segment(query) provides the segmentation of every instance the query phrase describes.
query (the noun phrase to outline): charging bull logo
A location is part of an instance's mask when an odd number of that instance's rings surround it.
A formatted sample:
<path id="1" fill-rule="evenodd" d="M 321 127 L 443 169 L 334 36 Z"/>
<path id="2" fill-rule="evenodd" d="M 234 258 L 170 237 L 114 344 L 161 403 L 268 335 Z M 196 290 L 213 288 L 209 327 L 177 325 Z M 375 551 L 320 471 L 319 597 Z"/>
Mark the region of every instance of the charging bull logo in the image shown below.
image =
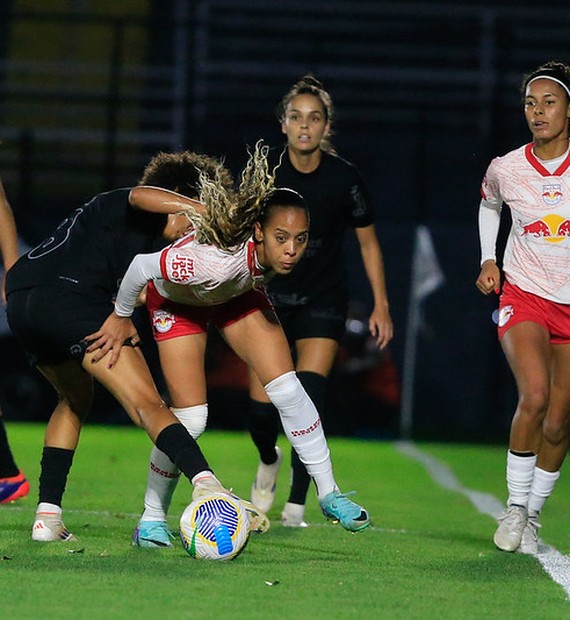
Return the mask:
<path id="1" fill-rule="evenodd" d="M 163 310 L 154 310 L 152 317 L 152 323 L 154 330 L 159 333 L 166 333 L 171 329 L 175 322 L 174 316 L 170 313 Z"/>
<path id="2" fill-rule="evenodd" d="M 563 196 L 560 184 L 550 184 L 543 186 L 542 197 L 544 202 L 549 206 L 553 206 L 557 204 L 562 200 Z"/>
<path id="3" fill-rule="evenodd" d="M 549 214 L 540 219 L 534 221 L 522 226 L 522 231 L 521 236 L 527 235 L 531 235 L 535 237 L 543 237 L 547 242 L 556 243 L 563 241 L 565 238 L 570 236 L 570 220 L 564 218 L 555 214 Z"/>

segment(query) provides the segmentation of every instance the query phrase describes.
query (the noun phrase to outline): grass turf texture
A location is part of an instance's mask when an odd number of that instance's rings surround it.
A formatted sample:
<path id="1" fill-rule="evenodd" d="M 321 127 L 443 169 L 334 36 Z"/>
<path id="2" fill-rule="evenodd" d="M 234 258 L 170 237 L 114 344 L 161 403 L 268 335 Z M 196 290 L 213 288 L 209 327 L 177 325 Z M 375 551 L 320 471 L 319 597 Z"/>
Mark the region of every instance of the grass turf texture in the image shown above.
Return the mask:
<path id="1" fill-rule="evenodd" d="M 131 537 L 142 503 L 150 443 L 143 432 L 133 427 L 85 427 L 64 500 L 65 525 L 79 538 L 79 543 L 34 543 L 29 539 L 36 501 L 43 426 L 32 424 L 8 424 L 13 451 L 33 486 L 28 498 L 0 508 L 0 571 L 2 587 L 1 617 L 16 620 L 32 618 L 183 618 L 354 619 L 559 618 L 569 616 L 570 604 L 563 590 L 548 577 L 534 557 L 498 552 L 491 543 L 495 524 L 489 516 L 478 513 L 467 498 L 436 485 L 421 465 L 397 451 L 395 444 L 331 438 L 330 442 L 336 477 L 343 490 L 358 490 L 356 498 L 372 513 L 373 527 L 354 535 L 322 518 L 314 494 L 310 496 L 306 516 L 312 527 L 303 530 L 282 528 L 278 517 L 288 491 L 288 466 L 281 468 L 276 504 L 269 514 L 273 525 L 267 534 L 253 536 L 244 552 L 233 562 L 195 561 L 185 553 L 178 539 L 174 549 L 149 550 L 131 547 Z M 419 448 L 448 465 L 464 486 L 503 498 L 505 448 L 429 444 Z M 207 432 L 199 441 L 221 481 L 247 498 L 257 462 L 253 446 L 246 434 Z M 570 487 L 563 477 L 544 511 L 542 540 L 569 554 L 566 516 L 570 507 Z M 176 530 L 179 515 L 190 500 L 190 485 L 182 479 L 173 499 L 169 524 Z"/>

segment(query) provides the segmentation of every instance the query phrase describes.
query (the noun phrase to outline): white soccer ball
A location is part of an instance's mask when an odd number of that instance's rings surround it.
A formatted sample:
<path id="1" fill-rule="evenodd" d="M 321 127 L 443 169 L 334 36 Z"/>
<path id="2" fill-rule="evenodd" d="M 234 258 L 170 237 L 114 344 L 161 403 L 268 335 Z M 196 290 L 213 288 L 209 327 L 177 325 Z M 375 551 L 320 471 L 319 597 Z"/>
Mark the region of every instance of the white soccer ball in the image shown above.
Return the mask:
<path id="1" fill-rule="evenodd" d="M 244 548 L 249 538 L 250 530 L 250 523 L 249 516 L 239 500 L 228 494 L 214 493 L 191 502 L 184 511 L 180 520 L 180 535 L 183 545 L 190 556 L 200 559 L 217 560 L 230 560 L 236 557 Z"/>

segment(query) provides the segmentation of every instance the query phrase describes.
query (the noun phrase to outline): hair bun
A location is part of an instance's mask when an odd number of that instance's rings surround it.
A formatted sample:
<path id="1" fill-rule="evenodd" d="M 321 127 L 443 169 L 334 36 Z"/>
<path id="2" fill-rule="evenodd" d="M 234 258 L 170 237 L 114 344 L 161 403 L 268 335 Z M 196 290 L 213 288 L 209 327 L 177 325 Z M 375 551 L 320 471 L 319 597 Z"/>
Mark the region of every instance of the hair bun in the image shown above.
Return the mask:
<path id="1" fill-rule="evenodd" d="M 297 85 L 302 85 L 314 87 L 321 89 L 323 88 L 323 83 L 311 74 L 307 74 L 301 78 Z"/>

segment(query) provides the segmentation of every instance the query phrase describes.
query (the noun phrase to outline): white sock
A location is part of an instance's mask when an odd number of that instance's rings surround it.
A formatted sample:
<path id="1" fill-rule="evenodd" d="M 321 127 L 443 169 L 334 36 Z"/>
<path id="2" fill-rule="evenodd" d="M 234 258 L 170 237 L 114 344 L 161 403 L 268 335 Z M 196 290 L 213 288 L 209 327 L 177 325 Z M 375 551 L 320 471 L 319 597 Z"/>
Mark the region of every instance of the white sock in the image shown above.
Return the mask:
<path id="1" fill-rule="evenodd" d="M 537 457 L 533 454 L 528 456 L 523 456 L 515 455 L 509 450 L 507 456 L 507 463 L 506 474 L 508 494 L 508 505 L 516 504 L 524 507 L 528 507 L 528 499 L 533 479 Z"/>
<path id="2" fill-rule="evenodd" d="M 144 500 L 144 511 L 141 517 L 140 521 L 165 521 L 172 497 L 180 474 L 179 470 L 166 455 L 155 446 L 152 447 L 147 479 L 147 483 Z"/>
<path id="3" fill-rule="evenodd" d="M 141 517 L 141 521 L 165 521 L 166 517 L 180 474 L 179 470 L 162 451 L 153 445 L 149 466 L 144 502 L 144 511 Z M 170 408 L 174 414 L 185 427 L 193 438 L 197 439 L 205 429 L 208 411 L 207 403 L 197 406 L 182 408 Z"/>
<path id="4" fill-rule="evenodd" d="M 529 495 L 528 506 L 529 514 L 532 513 L 538 515 L 542 509 L 546 501 L 551 494 L 560 475 L 560 471 L 550 472 L 535 467 L 533 480 Z"/>
<path id="5" fill-rule="evenodd" d="M 295 372 L 291 371 L 280 376 L 264 386 L 268 396 L 279 412 L 284 431 L 291 444 L 298 454 L 301 461 L 306 467 L 309 474 L 315 481 L 318 497 L 321 498 L 333 491 L 338 489 L 334 479 L 330 454 L 318 412 L 299 381 Z"/>
<path id="6" fill-rule="evenodd" d="M 52 513 L 58 515 L 62 515 L 62 508 L 54 504 L 46 502 L 40 502 L 37 506 L 36 513 Z"/>

